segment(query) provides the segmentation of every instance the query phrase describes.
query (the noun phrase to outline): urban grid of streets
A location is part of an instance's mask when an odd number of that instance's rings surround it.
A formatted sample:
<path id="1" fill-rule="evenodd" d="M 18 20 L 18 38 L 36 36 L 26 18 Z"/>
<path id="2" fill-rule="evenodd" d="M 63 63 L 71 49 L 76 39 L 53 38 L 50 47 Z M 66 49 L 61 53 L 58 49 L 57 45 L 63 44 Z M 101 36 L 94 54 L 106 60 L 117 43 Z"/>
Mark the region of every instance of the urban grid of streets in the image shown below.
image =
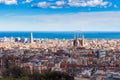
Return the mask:
<path id="1" fill-rule="evenodd" d="M 24 38 L 1 38 L 0 41 L 0 67 L 1 71 L 4 70 L 8 63 L 9 63 L 9 66 L 18 65 L 18 66 L 26 68 L 26 71 L 30 71 L 32 73 L 33 70 L 36 70 L 40 72 L 41 73 L 43 73 L 47 71 L 58 71 L 70 73 L 68 74 L 74 76 L 76 80 L 88 80 L 93 79 L 100 80 L 104 78 L 110 77 L 112 76 L 113 77 L 120 78 L 120 40 L 116 40 L 110 39 L 109 40 L 103 39 L 84 39 L 84 37 L 80 38 L 75 38 L 70 40 L 60 39 L 33 39 L 32 35 L 31 33 L 30 39 Z"/>

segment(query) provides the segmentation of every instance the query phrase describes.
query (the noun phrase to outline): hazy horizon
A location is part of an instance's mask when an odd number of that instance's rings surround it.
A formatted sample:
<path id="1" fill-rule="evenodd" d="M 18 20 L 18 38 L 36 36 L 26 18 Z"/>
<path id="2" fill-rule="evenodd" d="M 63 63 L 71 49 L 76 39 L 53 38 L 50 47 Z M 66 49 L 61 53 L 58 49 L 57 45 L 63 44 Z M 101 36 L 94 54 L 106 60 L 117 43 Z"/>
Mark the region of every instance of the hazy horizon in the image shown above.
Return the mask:
<path id="1" fill-rule="evenodd" d="M 114 0 L 116 1 L 110 0 L 22 0 L 24 1 L 18 0 L 0 0 L 0 16 L 1 14 L 0 23 L 0 31 L 78 31 L 76 30 L 85 31 L 104 31 L 111 32 L 109 31 L 115 32 L 119 32 L 120 30 L 120 7 L 120 0 Z"/>

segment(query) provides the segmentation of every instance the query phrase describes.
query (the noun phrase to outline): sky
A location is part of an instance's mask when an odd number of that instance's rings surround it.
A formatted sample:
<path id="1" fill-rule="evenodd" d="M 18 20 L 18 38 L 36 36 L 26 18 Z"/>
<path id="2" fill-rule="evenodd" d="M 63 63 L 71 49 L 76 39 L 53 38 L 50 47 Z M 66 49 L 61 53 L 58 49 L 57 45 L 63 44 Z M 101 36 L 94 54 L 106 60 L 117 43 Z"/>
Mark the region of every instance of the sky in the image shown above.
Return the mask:
<path id="1" fill-rule="evenodd" d="M 79 31 L 120 31 L 120 0 L 0 0 L 0 31 Z"/>

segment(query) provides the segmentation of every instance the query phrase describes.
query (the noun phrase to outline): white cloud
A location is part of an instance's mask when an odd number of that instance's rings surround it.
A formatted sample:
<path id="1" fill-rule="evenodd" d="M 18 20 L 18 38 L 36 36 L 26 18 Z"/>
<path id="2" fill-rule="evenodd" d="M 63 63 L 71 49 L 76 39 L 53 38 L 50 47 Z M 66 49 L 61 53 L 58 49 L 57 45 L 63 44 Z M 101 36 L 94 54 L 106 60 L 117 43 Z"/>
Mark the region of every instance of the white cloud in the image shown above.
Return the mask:
<path id="1" fill-rule="evenodd" d="M 27 3 L 29 3 L 33 0 L 26 0 Z"/>
<path id="2" fill-rule="evenodd" d="M 52 2 L 40 2 L 34 5 L 34 6 L 44 8 L 50 7 L 51 8 L 56 8 L 69 7 L 97 7 L 95 6 L 104 7 L 109 7 L 111 3 L 111 2 L 100 0 L 66 0 L 68 1 L 61 0 L 57 0 L 57 1 L 53 3 L 54 2 L 50 3 Z M 49 4 L 49 5 L 48 6 L 48 4 Z"/>
<path id="3" fill-rule="evenodd" d="M 44 2 L 38 2 L 37 4 L 33 4 L 32 7 L 38 7 L 43 8 L 47 8 L 47 7 L 55 9 L 56 8 L 62 8 L 65 4 L 65 2 L 63 1 L 57 1 L 54 3 L 47 2 L 43 1 Z"/>
<path id="4" fill-rule="evenodd" d="M 1 3 L 8 5 L 17 4 L 17 0 L 0 0 L 0 4 Z"/>
<path id="5" fill-rule="evenodd" d="M 109 4 L 110 2 L 105 1 L 101 0 L 68 0 L 68 5 L 74 7 L 87 7 L 85 6 L 92 7 L 99 6 L 103 6 L 103 7 Z"/>
<path id="6" fill-rule="evenodd" d="M 48 3 L 46 2 L 40 2 L 36 5 L 39 7 L 47 7 L 48 5 Z"/>
<path id="7" fill-rule="evenodd" d="M 50 6 L 50 8 L 54 9 L 58 8 L 62 8 L 63 7 L 54 6 Z"/>
<path id="8" fill-rule="evenodd" d="M 65 2 L 63 1 L 56 1 L 56 5 L 59 6 L 61 6 L 65 4 Z"/>
<path id="9" fill-rule="evenodd" d="M 44 1 L 45 2 L 40 2 L 36 4 L 33 4 L 32 7 L 35 7 L 33 6 L 38 7 L 45 8 L 49 7 L 49 3 Z"/>
<path id="10" fill-rule="evenodd" d="M 34 0 L 26 0 L 22 2 L 23 4 L 32 2 Z"/>
<path id="11" fill-rule="evenodd" d="M 49 7 L 54 9 L 59 8 L 63 8 L 66 3 L 63 1 L 56 1 L 54 5 L 50 5 Z"/>

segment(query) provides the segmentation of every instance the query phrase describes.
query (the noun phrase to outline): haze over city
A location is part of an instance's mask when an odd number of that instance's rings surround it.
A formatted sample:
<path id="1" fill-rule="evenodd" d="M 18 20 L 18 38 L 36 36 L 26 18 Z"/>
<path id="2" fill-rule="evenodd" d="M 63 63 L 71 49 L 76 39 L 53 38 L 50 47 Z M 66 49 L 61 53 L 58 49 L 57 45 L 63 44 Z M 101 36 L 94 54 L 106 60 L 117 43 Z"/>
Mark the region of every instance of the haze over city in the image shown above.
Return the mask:
<path id="1" fill-rule="evenodd" d="M 85 31 L 120 31 L 120 22 L 119 24 L 120 18 L 119 19 L 120 13 L 120 0 L 0 0 L 0 31 L 74 31 L 78 30 Z"/>

